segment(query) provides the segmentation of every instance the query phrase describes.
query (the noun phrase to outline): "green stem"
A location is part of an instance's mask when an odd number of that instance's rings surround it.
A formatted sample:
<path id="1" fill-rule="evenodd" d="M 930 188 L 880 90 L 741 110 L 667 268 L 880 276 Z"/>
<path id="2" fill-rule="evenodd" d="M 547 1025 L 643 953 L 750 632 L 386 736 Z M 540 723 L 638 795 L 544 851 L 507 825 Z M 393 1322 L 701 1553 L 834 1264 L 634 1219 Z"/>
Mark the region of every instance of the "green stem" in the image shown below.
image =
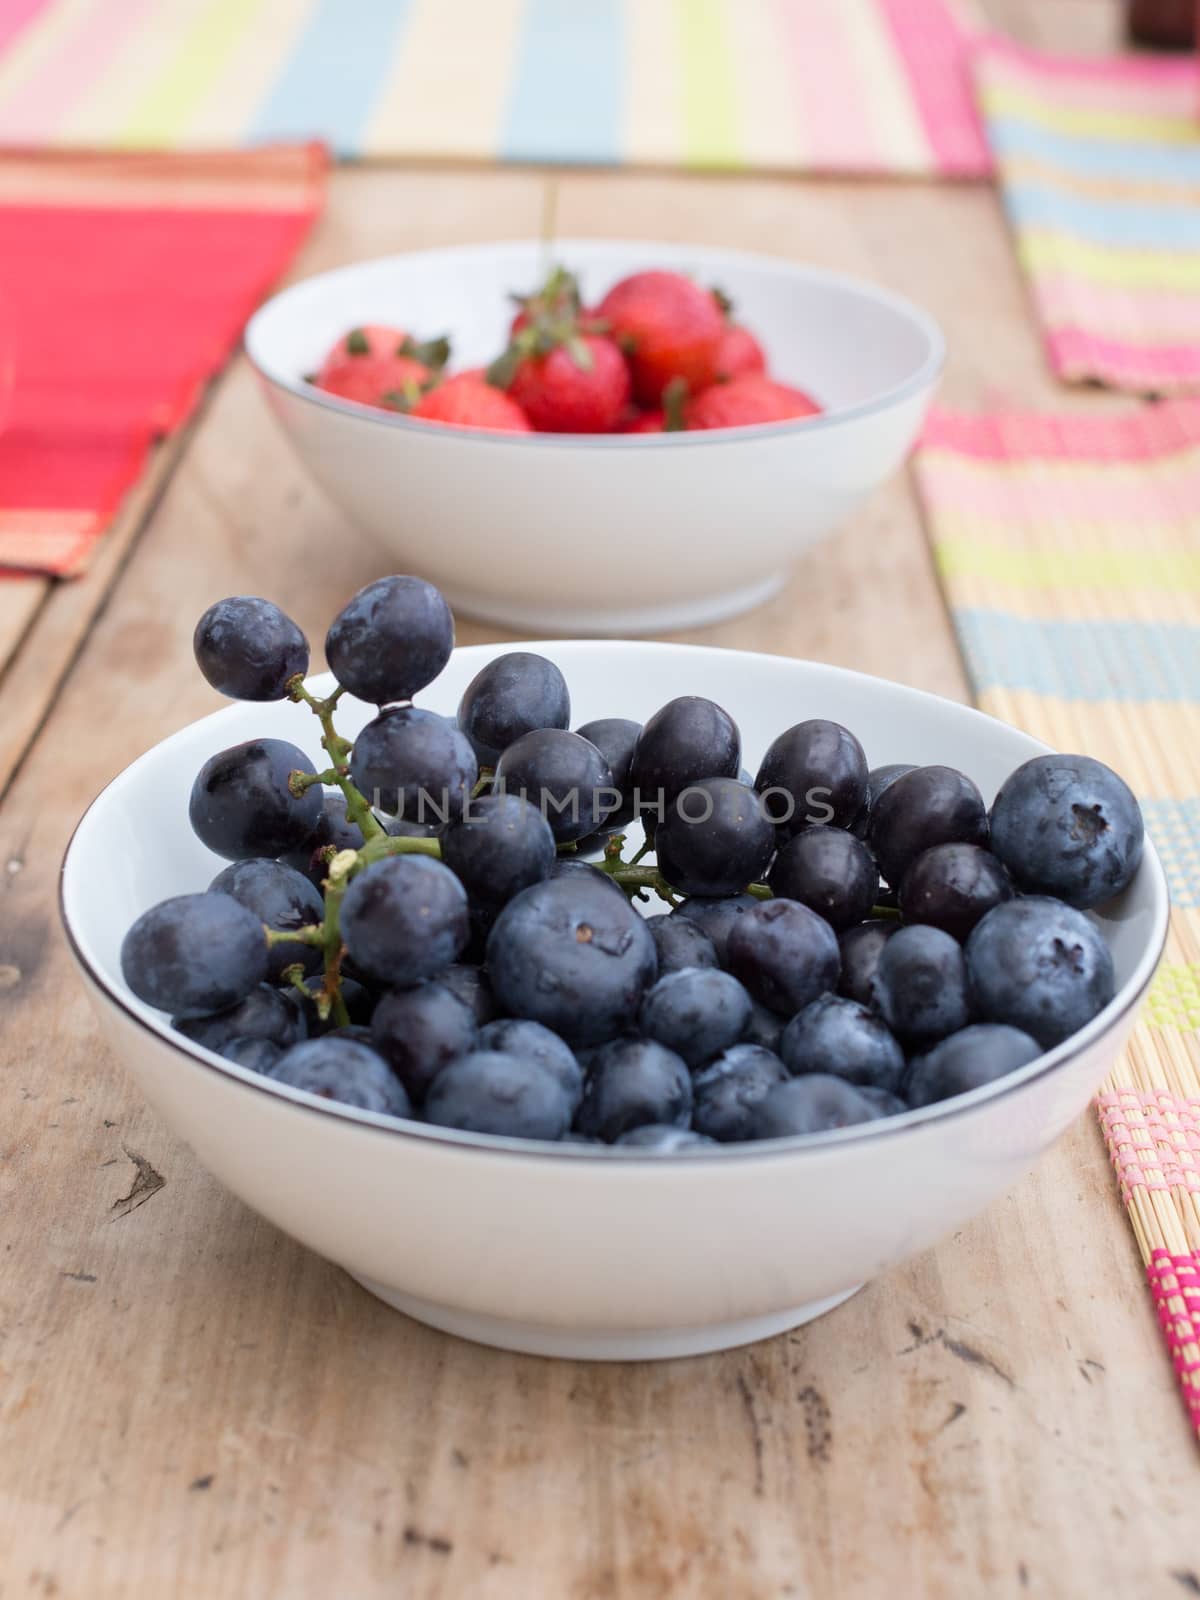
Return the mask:
<path id="1" fill-rule="evenodd" d="M 268 947 L 291 942 L 299 942 L 318 947 L 323 947 L 325 940 L 322 924 L 305 924 L 295 929 L 281 930 L 264 927 L 266 940 Z"/>
<path id="2" fill-rule="evenodd" d="M 353 745 L 337 733 L 333 723 L 333 714 L 344 691 L 340 686 L 326 700 L 315 697 L 307 689 L 298 673 L 289 683 L 289 695 L 295 702 L 307 704 L 317 716 L 322 728 L 322 745 L 330 757 L 334 767 L 328 779 L 340 788 L 345 798 L 347 818 L 359 827 L 365 842 L 387 834 L 372 812 L 369 803 L 349 778 L 345 763 Z"/>

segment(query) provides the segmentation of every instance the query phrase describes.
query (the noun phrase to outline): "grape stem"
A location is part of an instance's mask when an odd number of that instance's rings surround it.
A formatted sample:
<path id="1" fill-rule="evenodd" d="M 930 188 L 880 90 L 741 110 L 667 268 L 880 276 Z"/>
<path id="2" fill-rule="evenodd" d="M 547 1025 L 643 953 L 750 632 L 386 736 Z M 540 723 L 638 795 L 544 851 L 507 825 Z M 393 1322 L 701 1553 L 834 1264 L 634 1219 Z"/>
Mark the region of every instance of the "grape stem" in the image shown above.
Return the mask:
<path id="1" fill-rule="evenodd" d="M 333 723 L 333 715 L 343 693 L 340 685 L 327 699 L 321 699 L 308 692 L 301 675 L 297 674 L 288 684 L 289 697 L 295 702 L 307 704 L 318 718 L 322 729 L 322 745 L 334 765 L 328 779 L 340 788 L 345 798 L 347 818 L 359 827 L 365 841 L 386 836 L 385 830 L 374 815 L 368 802 L 349 778 L 345 763 L 353 747 L 351 743 L 337 733 Z M 326 781 L 324 775 L 312 781 Z"/>

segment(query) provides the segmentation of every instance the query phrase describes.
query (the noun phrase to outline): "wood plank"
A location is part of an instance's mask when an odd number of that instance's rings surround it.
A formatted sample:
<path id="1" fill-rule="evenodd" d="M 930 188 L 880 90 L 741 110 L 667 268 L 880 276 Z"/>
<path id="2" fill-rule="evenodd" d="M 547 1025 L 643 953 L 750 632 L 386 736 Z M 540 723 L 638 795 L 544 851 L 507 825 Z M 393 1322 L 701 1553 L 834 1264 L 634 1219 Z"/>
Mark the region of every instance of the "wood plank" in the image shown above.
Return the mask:
<path id="1" fill-rule="evenodd" d="M 0 576 L 0 682 L 9 663 L 16 654 L 45 598 L 50 587 L 49 579 L 33 574 Z"/>

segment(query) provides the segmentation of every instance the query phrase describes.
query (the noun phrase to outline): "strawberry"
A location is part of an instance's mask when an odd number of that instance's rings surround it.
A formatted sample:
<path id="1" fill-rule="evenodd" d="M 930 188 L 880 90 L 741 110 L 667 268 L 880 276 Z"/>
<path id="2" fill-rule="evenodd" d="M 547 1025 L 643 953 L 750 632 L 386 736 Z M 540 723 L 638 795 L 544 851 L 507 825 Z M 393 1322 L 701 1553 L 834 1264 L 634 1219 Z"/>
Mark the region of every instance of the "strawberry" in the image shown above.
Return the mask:
<path id="1" fill-rule="evenodd" d="M 415 399 L 433 376 L 428 366 L 410 357 L 393 353 L 350 356 L 328 360 L 314 379 L 316 386 L 341 398 L 376 407 L 392 404 L 391 396 L 408 395 Z"/>
<path id="2" fill-rule="evenodd" d="M 728 381 L 747 374 L 763 374 L 766 370 L 765 354 L 759 342 L 751 332 L 741 324 L 729 320 L 724 328 L 718 352 L 717 371 L 717 381 Z"/>
<path id="3" fill-rule="evenodd" d="M 713 294 L 678 273 L 653 270 L 626 277 L 611 289 L 596 309 L 629 359 L 635 395 L 640 403 L 651 409 L 660 403 L 664 388 L 674 377 L 682 378 L 695 394 L 716 380 L 718 355 L 724 330 L 724 317 Z"/>
<path id="4" fill-rule="evenodd" d="M 382 356 L 396 353 L 409 336 L 406 331 L 385 325 L 365 324 L 349 330 L 332 348 L 325 359 L 327 365 L 352 357 Z"/>
<path id="5" fill-rule="evenodd" d="M 686 418 L 686 384 L 680 379 L 674 379 L 664 390 L 663 405 L 659 408 L 626 414 L 617 431 L 624 433 L 643 434 L 684 431 L 688 425 Z"/>
<path id="6" fill-rule="evenodd" d="M 605 433 L 614 431 L 630 400 L 631 382 L 625 359 L 614 342 L 600 335 L 582 334 L 571 336 L 545 353 L 521 356 L 507 385 L 508 393 L 521 407 L 536 430 L 561 433 Z"/>
<path id="7" fill-rule="evenodd" d="M 501 390 L 493 386 L 477 371 L 460 373 L 447 379 L 424 393 L 411 408 L 409 415 L 423 420 L 459 427 L 518 432 L 532 432 L 531 424 L 518 404 Z"/>
<path id="8" fill-rule="evenodd" d="M 708 429 L 744 426 L 805 418 L 818 414 L 822 408 L 802 391 L 772 380 L 761 374 L 750 373 L 727 382 L 715 384 L 694 397 L 686 407 L 687 425 L 693 429 Z"/>
<path id="9" fill-rule="evenodd" d="M 564 268 L 558 267 L 551 271 L 545 283 L 533 293 L 525 296 L 515 295 L 511 297 L 519 307 L 510 324 L 510 338 L 529 326 L 541 323 L 566 321 L 575 322 L 581 312 L 581 300 L 576 278 Z"/>

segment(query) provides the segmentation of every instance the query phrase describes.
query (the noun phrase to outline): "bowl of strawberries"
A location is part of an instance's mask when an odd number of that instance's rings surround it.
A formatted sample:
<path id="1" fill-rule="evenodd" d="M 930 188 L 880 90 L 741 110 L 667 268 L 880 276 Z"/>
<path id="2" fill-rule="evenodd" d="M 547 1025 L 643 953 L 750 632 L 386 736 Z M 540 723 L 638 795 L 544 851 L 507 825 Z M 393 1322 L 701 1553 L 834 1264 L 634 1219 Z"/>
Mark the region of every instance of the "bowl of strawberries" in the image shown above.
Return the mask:
<path id="1" fill-rule="evenodd" d="M 420 252 L 340 268 L 297 283 L 269 301 L 248 324 L 246 346 L 272 408 L 308 470 L 338 506 L 377 539 L 385 553 L 435 582 L 458 610 L 531 630 L 592 634 L 662 631 L 714 622 L 763 602 L 782 586 L 800 550 L 830 532 L 900 466 L 920 429 L 944 364 L 944 340 L 934 319 L 904 298 L 858 280 L 780 259 L 688 246 L 606 241 L 508 242 Z"/>

